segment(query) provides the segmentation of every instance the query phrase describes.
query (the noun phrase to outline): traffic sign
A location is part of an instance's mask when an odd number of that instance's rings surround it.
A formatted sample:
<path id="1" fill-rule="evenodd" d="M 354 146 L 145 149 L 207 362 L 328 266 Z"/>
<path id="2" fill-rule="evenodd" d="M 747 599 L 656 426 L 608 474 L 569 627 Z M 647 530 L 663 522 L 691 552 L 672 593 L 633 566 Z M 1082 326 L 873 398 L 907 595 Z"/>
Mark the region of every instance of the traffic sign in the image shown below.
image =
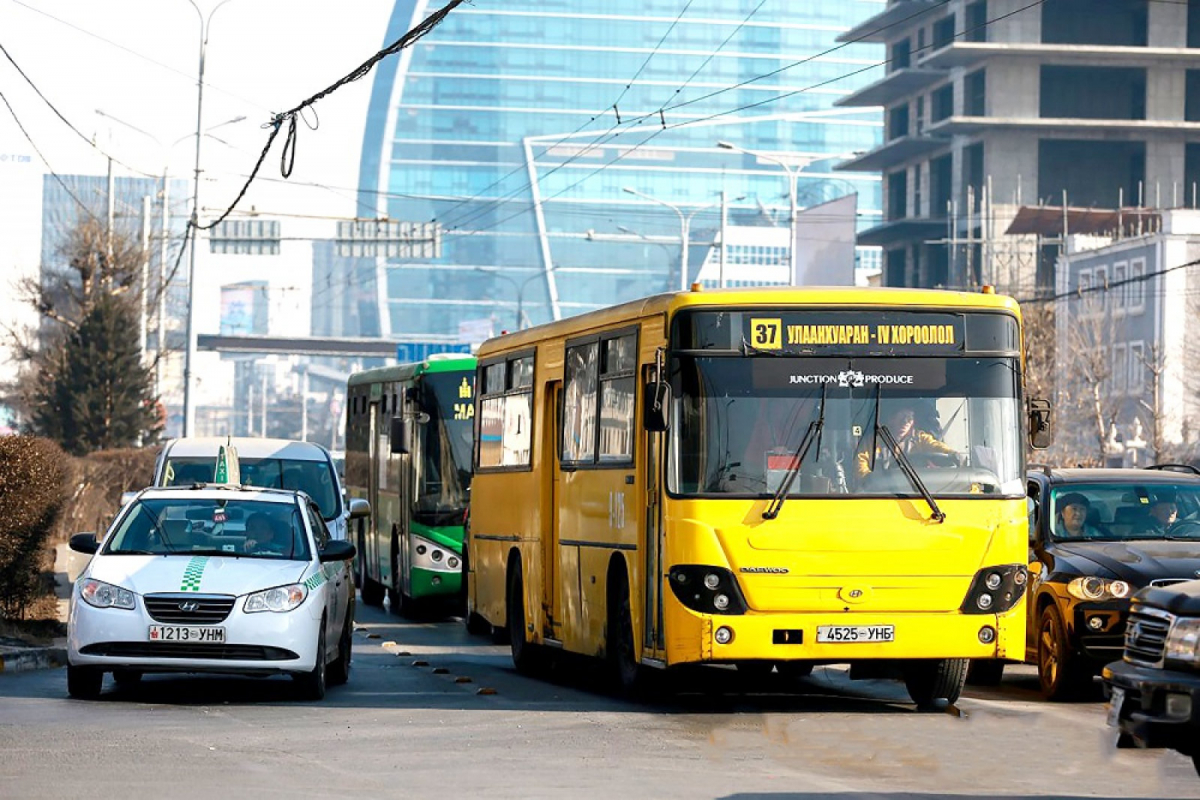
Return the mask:
<path id="1" fill-rule="evenodd" d="M 397 358 L 400 363 L 410 363 L 424 361 L 431 355 L 445 353 L 457 353 L 468 354 L 472 351 L 470 344 L 417 342 L 419 343 L 398 343 L 397 348 Z"/>

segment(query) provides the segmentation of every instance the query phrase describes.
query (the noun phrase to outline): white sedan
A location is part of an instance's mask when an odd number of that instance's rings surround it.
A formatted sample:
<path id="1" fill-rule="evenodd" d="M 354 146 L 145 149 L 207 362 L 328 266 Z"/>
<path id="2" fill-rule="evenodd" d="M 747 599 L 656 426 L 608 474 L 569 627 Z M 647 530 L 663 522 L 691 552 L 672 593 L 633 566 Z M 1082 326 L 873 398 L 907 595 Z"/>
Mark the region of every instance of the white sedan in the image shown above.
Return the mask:
<path id="1" fill-rule="evenodd" d="M 352 543 L 332 539 L 316 504 L 303 492 L 230 486 L 145 489 L 123 508 L 101 543 L 91 534 L 79 534 L 70 539 L 73 550 L 94 555 L 73 586 L 68 623 L 68 692 L 72 697 L 95 698 L 102 690 L 104 672 L 111 672 L 117 684 L 133 683 L 149 672 L 203 672 L 251 675 L 291 674 L 305 698 L 321 700 L 328 685 L 346 682 L 350 666 L 355 594 L 348 563 L 355 553 Z"/>

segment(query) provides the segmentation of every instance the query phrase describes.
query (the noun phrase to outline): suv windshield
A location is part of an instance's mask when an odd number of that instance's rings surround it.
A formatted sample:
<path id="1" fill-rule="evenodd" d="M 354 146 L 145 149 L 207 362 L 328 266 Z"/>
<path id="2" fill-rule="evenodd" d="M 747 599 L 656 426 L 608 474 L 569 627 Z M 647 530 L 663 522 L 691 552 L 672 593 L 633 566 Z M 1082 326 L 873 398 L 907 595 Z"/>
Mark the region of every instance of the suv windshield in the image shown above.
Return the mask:
<path id="1" fill-rule="evenodd" d="M 1006 357 L 968 358 L 781 358 L 678 355 L 675 361 L 676 421 L 672 426 L 670 489 L 681 495 L 769 496 L 776 493 L 811 422 L 819 417 L 825 391 L 824 427 L 819 441 L 808 454 L 788 496 L 920 496 L 919 489 L 900 467 L 893 451 L 879 434 L 876 424 L 886 427 L 929 492 L 938 496 L 1021 495 L 1023 491 L 1019 383 L 1015 359 Z"/>
<path id="2" fill-rule="evenodd" d="M 325 521 L 334 519 L 341 514 L 341 501 L 335 488 L 337 484 L 331 462 L 327 461 L 241 457 L 240 461 L 241 485 L 304 491 L 316 502 Z M 215 456 L 169 458 L 165 468 L 164 486 L 174 486 L 213 482 L 217 460 Z"/>
<path id="3" fill-rule="evenodd" d="M 311 551 L 297 504 L 236 499 L 166 498 L 143 498 L 133 504 L 106 545 L 104 554 L 125 555 L 222 555 L 293 560 L 309 560 Z"/>
<path id="4" fill-rule="evenodd" d="M 1200 542 L 1200 484 L 1178 484 L 1151 479 L 1143 482 L 1069 484 L 1054 487 L 1050 496 L 1051 532 L 1053 538 L 1060 541 L 1105 540 L 1185 539 Z"/>

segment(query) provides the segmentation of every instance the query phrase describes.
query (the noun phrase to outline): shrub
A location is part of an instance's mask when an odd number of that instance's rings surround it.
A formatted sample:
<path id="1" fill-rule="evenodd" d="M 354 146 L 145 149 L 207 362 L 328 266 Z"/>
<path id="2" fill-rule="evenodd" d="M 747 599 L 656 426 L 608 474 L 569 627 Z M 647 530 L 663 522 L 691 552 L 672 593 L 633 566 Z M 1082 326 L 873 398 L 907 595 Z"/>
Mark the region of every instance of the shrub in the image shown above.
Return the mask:
<path id="1" fill-rule="evenodd" d="M 32 602 L 45 591 L 42 575 L 47 543 L 64 503 L 69 460 L 61 448 L 49 440 L 30 436 L 0 436 L 0 522 L 0 617 L 22 617 Z"/>
<path id="2" fill-rule="evenodd" d="M 53 536 L 53 542 L 64 542 L 74 533 L 88 531 L 100 534 L 108 527 L 120 507 L 121 495 L 127 491 L 135 491 L 150 485 L 153 475 L 153 469 L 157 453 L 155 447 L 106 450 L 71 459 L 70 487 L 63 512 L 60 517 Z"/>

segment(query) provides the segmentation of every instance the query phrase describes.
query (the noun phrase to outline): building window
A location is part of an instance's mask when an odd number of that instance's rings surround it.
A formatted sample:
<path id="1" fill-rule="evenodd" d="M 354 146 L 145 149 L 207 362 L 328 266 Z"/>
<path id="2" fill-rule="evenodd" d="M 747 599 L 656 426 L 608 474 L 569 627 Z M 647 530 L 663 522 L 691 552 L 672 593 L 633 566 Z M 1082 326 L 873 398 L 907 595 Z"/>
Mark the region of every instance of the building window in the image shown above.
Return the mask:
<path id="1" fill-rule="evenodd" d="M 1127 390 L 1130 395 L 1139 396 L 1145 391 L 1146 350 L 1144 341 L 1134 341 L 1129 344 L 1128 351 L 1128 383 Z"/>
<path id="2" fill-rule="evenodd" d="M 1112 273 L 1112 287 L 1110 291 L 1112 307 L 1114 313 L 1124 313 L 1126 305 L 1126 295 L 1127 285 L 1126 281 L 1128 270 L 1127 262 L 1114 262 Z"/>
<path id="3" fill-rule="evenodd" d="M 1189 48 L 1200 48 L 1200 0 L 1189 0 L 1187 12 L 1187 41 L 1186 46 Z"/>
<path id="4" fill-rule="evenodd" d="M 966 76 L 964 80 L 964 116 L 986 117 L 986 89 L 985 70 L 981 69 Z"/>
<path id="5" fill-rule="evenodd" d="M 1200 208 L 1200 143 L 1190 143 L 1185 146 L 1184 187 L 1184 193 L 1183 204 L 1191 208 Z"/>
<path id="6" fill-rule="evenodd" d="M 1108 119 L 1146 119 L 1146 72 L 1145 68 L 1056 66 L 1043 64 L 1040 71 L 1040 101 L 1039 113 L 1042 118 Z"/>
<path id="7" fill-rule="evenodd" d="M 909 40 L 906 38 L 891 45 L 890 54 L 890 70 L 893 71 L 909 67 L 911 62 L 911 49 Z"/>
<path id="8" fill-rule="evenodd" d="M 1095 288 L 1093 306 L 1094 309 L 1102 313 L 1107 309 L 1109 293 L 1110 289 L 1108 277 L 1108 270 L 1107 266 L 1096 266 L 1093 272 L 1093 285 Z"/>
<path id="9" fill-rule="evenodd" d="M 903 103 L 888 110 L 888 128 L 887 132 L 889 141 L 899 138 L 908 134 L 909 122 L 909 108 L 907 103 Z"/>
<path id="10" fill-rule="evenodd" d="M 940 217 L 949 215 L 948 207 L 952 200 L 952 154 L 948 154 L 929 161 L 930 188 L 930 217 Z"/>
<path id="11" fill-rule="evenodd" d="M 913 199 L 912 206 L 913 216 L 920 217 L 926 214 L 923 205 L 922 188 L 923 180 L 924 164 L 919 163 L 913 166 Z"/>
<path id="12" fill-rule="evenodd" d="M 1200 121 L 1200 70 L 1187 70 L 1186 75 L 1185 121 Z"/>
<path id="13" fill-rule="evenodd" d="M 965 11 L 965 37 L 967 41 L 976 42 L 987 42 L 987 5 L 986 0 L 979 0 L 967 5 Z"/>
<path id="14" fill-rule="evenodd" d="M 884 270 L 885 285 L 891 287 L 907 287 L 906 273 L 907 267 L 906 249 L 902 247 L 886 251 L 885 272 Z"/>
<path id="15" fill-rule="evenodd" d="M 1127 46 L 1146 46 L 1148 42 L 1148 2 L 1144 0 L 1053 0 L 1042 4 L 1042 42 L 1049 44 L 1081 44 Z"/>
<path id="16" fill-rule="evenodd" d="M 935 51 L 952 43 L 955 37 L 955 16 L 952 14 L 934 23 L 932 31 L 932 49 Z"/>
<path id="17" fill-rule="evenodd" d="M 963 199 L 964 203 L 970 202 L 970 207 L 973 212 L 977 212 L 982 209 L 985 177 L 984 172 L 984 145 L 981 141 L 964 148 L 962 152 L 963 162 L 962 174 L 963 186 Z"/>
<path id="18" fill-rule="evenodd" d="M 925 99 L 923 95 L 916 98 L 915 113 L 915 134 L 919 136 L 923 133 L 924 127 L 925 105 Z"/>
<path id="19" fill-rule="evenodd" d="M 907 217 L 907 169 L 901 169 L 887 175 L 887 198 L 888 202 L 887 215 L 888 220 L 895 220 Z"/>
<path id="20" fill-rule="evenodd" d="M 1080 207 L 1115 208 L 1120 200 L 1130 206 L 1136 201 L 1140 184 L 1145 180 L 1145 142 L 1135 141 L 1131 142 L 1088 140 L 1041 139 L 1038 148 L 1038 199 L 1052 205 L 1061 205 L 1066 191 L 1068 205 Z"/>
<path id="21" fill-rule="evenodd" d="M 1129 282 L 1126 286 L 1125 298 L 1127 311 L 1131 314 L 1141 314 L 1145 309 L 1146 266 L 1144 257 L 1130 260 L 1128 274 Z"/>
<path id="22" fill-rule="evenodd" d="M 954 101 L 953 84 L 948 84 L 931 93 L 931 122 L 935 123 L 945 119 L 953 115 L 954 109 Z"/>
<path id="23" fill-rule="evenodd" d="M 1117 394 L 1125 393 L 1129 369 L 1127 348 L 1125 344 L 1115 344 L 1112 349 L 1111 382 L 1112 391 Z"/>
<path id="24" fill-rule="evenodd" d="M 522 468 L 530 466 L 532 449 L 532 422 L 533 355 L 513 358 L 482 366 L 481 377 L 478 463 L 479 469 L 498 468 Z"/>

